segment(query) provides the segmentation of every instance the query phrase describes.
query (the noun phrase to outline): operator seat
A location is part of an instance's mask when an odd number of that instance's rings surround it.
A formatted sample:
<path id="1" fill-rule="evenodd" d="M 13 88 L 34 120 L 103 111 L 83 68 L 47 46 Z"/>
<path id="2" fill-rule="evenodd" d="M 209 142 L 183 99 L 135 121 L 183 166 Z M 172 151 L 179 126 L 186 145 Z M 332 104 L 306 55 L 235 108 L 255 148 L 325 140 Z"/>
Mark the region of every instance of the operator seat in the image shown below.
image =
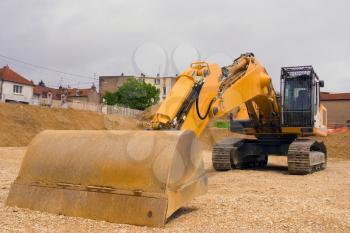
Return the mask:
<path id="1" fill-rule="evenodd" d="M 298 93 L 298 98 L 297 96 L 296 102 L 297 106 L 296 107 L 300 109 L 304 109 L 308 107 L 309 106 L 307 106 L 309 102 L 308 95 L 308 91 L 306 90 L 300 90 Z"/>

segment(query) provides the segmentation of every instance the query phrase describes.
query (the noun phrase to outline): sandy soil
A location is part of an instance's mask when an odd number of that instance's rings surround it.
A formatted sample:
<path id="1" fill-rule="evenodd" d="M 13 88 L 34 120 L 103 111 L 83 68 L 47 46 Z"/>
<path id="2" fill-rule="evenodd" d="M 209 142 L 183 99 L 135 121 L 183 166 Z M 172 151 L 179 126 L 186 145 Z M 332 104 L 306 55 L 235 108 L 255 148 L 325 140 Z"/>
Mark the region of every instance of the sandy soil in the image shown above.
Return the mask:
<path id="1" fill-rule="evenodd" d="M 204 152 L 204 157 L 209 178 L 209 190 L 208 194 L 198 197 L 175 213 L 169 220 L 164 229 L 155 229 L 118 224 L 50 214 L 10 207 L 4 205 L 11 183 L 16 177 L 26 148 L 0 148 L 0 232 L 149 232 L 153 231 L 160 232 L 285 232 L 350 232 L 350 161 L 330 160 L 327 170 L 306 176 L 295 176 L 287 175 L 286 160 L 282 158 L 271 157 L 269 167 L 264 170 L 237 170 L 221 173 L 214 172 L 211 166 L 209 150 Z"/>
<path id="2" fill-rule="evenodd" d="M 138 121 L 133 118 L 128 118 L 121 116 L 107 116 L 93 112 L 69 109 L 56 109 L 25 105 L 7 104 L 0 104 L 0 146 L 26 146 L 36 134 L 46 129 L 67 130 L 94 130 L 117 129 L 138 129 Z"/>
<path id="3" fill-rule="evenodd" d="M 332 158 L 338 158 L 350 160 L 350 130 L 346 131 L 348 132 L 342 133 L 338 133 L 333 135 L 329 135 L 326 137 L 317 137 L 318 140 L 321 140 L 326 144 L 328 153 Z"/>
<path id="4" fill-rule="evenodd" d="M 293 176 L 287 175 L 286 158 L 271 157 L 268 168 L 264 170 L 238 170 L 222 173 L 215 172 L 212 168 L 211 161 L 210 149 L 214 143 L 224 138 L 239 135 L 230 133 L 227 129 L 215 129 L 209 128 L 200 136 L 207 150 L 203 153 L 206 164 L 206 168 L 209 179 L 209 191 L 206 195 L 196 198 L 178 211 L 170 218 L 164 229 L 155 229 L 118 224 L 50 214 L 34 211 L 8 207 L 4 205 L 11 183 L 16 177 L 25 152 L 25 147 L 0 147 L 0 232 L 149 232 L 153 231 L 178 232 L 336 232 L 350 232 L 350 159 L 350 133 L 336 134 L 323 139 L 327 146 L 330 160 L 327 170 L 306 176 Z M 91 112 L 72 110 L 40 108 L 29 106 L 0 104 L 0 146 L 26 146 L 38 132 L 47 129 L 141 129 L 142 121 L 149 120 L 151 115 L 142 119 L 136 119 L 119 116 L 105 116 Z"/>

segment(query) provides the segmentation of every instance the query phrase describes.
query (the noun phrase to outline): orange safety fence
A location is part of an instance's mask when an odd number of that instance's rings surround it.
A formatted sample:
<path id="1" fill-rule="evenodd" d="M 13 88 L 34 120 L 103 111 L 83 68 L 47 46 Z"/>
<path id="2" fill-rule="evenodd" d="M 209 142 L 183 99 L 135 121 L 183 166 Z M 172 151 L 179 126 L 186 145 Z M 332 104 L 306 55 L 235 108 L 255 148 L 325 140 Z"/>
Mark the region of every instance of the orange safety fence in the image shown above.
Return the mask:
<path id="1" fill-rule="evenodd" d="M 343 124 L 331 123 L 333 124 L 328 124 L 327 131 L 328 134 L 334 134 L 343 133 L 347 131 L 348 129 L 347 125 Z"/>

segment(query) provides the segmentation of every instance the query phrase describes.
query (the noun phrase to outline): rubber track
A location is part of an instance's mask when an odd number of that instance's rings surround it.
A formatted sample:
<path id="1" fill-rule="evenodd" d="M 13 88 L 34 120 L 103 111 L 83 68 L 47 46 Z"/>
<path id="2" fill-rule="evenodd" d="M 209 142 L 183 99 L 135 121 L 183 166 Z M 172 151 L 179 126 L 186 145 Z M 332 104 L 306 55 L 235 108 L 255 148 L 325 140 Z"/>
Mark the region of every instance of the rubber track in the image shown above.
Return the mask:
<path id="1" fill-rule="evenodd" d="M 318 143 L 317 141 L 310 139 L 297 139 L 291 144 L 290 144 L 288 152 L 288 170 L 290 174 L 303 175 L 308 174 L 325 168 L 325 163 L 320 163 L 313 166 L 310 165 L 310 154 L 311 150 L 310 149 L 313 144 Z"/>
<path id="2" fill-rule="evenodd" d="M 216 171 L 227 171 L 232 169 L 231 164 L 231 156 L 232 150 L 238 149 L 234 146 L 237 142 L 238 142 L 242 140 L 243 139 L 226 139 L 214 145 L 212 152 L 212 160 L 213 166 Z"/>

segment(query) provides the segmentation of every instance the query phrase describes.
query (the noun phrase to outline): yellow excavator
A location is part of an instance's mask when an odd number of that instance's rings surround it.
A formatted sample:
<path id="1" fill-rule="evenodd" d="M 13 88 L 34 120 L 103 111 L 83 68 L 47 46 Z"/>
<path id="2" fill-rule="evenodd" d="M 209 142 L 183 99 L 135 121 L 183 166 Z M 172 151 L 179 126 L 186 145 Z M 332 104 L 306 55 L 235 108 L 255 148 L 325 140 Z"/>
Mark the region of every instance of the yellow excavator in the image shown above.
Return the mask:
<path id="1" fill-rule="evenodd" d="M 152 130 L 138 131 L 66 131 L 48 130 L 37 135 L 29 145 L 17 178 L 12 185 L 7 200 L 7 205 L 60 214 L 108 221 L 112 222 L 161 227 L 175 211 L 195 197 L 207 191 L 207 177 L 205 173 L 198 137 L 207 125 L 210 119 L 227 115 L 234 111 L 247 116 L 245 120 L 231 117 L 231 131 L 256 136 L 255 140 L 228 138 L 214 146 L 212 159 L 214 168 L 219 171 L 248 166 L 265 166 L 269 154 L 283 155 L 288 156 L 288 168 L 291 174 L 304 174 L 324 168 L 326 164 L 326 149 L 323 143 L 310 139 L 301 139 L 302 136 L 323 135 L 326 129 L 326 110 L 319 102 L 319 89 L 323 84 L 311 67 L 292 67 L 282 68 L 281 87 L 281 94 L 279 99 L 272 85 L 271 79 L 265 69 L 250 52 L 236 59 L 232 65 L 222 68 L 215 64 L 196 62 L 178 76 L 176 82 L 169 95 L 163 102 L 152 120 Z"/>

